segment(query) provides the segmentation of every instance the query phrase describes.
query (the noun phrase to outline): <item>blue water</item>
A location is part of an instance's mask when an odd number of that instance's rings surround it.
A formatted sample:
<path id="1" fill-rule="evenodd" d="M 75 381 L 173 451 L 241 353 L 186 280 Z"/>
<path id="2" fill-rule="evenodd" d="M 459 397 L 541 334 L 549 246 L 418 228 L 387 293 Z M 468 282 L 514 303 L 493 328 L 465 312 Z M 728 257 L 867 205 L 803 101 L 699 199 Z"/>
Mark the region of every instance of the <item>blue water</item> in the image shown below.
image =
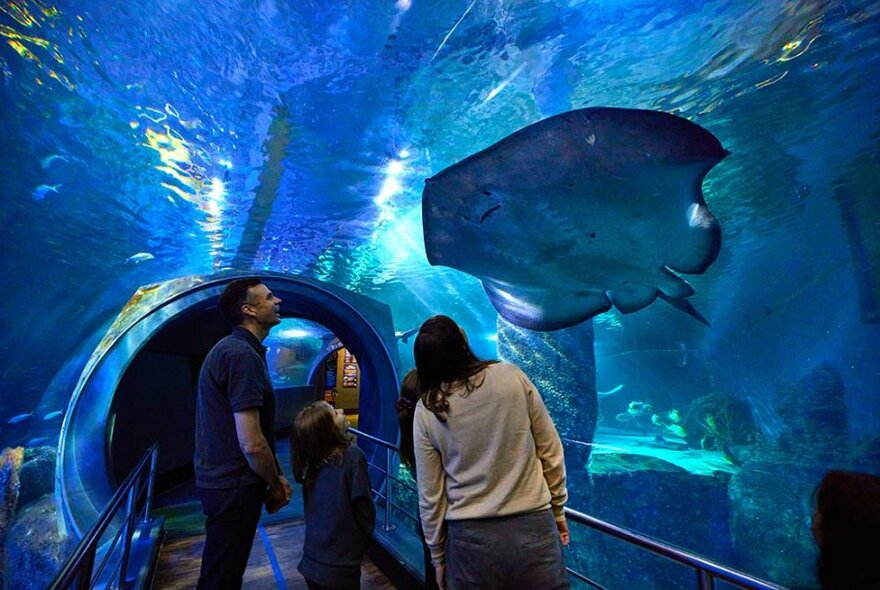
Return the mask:
<path id="1" fill-rule="evenodd" d="M 698 293 L 690 300 L 712 324 L 709 329 L 662 303 L 626 316 L 613 311 L 594 318 L 597 389 L 624 388 L 600 401 L 600 435 L 654 435 L 613 418 L 640 400 L 665 413 L 715 391 L 746 401 L 767 445 L 786 440 L 788 406 L 776 403 L 779 390 L 800 382 L 805 392 L 816 369 L 829 368 L 839 377 L 846 410 L 845 458 L 818 458 L 819 468 L 845 463 L 880 432 L 880 265 L 880 207 L 879 2 L 762 1 L 734 2 L 415 0 L 391 2 L 169 1 L 129 4 L 87 0 L 55 4 L 16 0 L 0 8 L 0 223 L 2 227 L 0 365 L 0 445 L 55 444 L 61 419 L 42 419 L 67 403 L 44 392 L 72 356 L 84 358 L 137 287 L 186 275 L 207 274 L 226 268 L 283 271 L 332 282 L 389 304 L 397 331 L 409 330 L 434 313 L 450 314 L 462 324 L 480 355 L 495 356 L 496 315 L 476 278 L 426 263 L 419 200 L 425 178 L 529 124 L 575 107 L 610 106 L 664 110 L 688 118 L 712 132 L 732 154 L 711 172 L 702 189 L 722 227 L 723 244 L 717 261 L 701 276 L 687 277 Z M 787 572 L 741 558 L 738 565 L 782 583 L 795 583 Z M 411 363 L 411 341 L 399 348 L 404 364 Z M 738 561 L 736 551 L 717 558 Z"/>

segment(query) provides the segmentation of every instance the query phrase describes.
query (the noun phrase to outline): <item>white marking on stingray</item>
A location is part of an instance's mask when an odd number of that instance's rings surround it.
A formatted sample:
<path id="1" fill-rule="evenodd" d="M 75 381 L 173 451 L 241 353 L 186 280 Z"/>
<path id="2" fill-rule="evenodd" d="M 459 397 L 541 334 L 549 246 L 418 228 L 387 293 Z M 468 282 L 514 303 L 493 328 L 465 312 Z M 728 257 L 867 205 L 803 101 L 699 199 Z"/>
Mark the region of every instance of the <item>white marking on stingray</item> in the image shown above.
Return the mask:
<path id="1" fill-rule="evenodd" d="M 689 226 L 692 227 L 708 228 L 712 226 L 715 220 L 713 216 L 709 213 L 707 208 L 696 203 L 694 203 L 689 206 L 687 211 Z"/>

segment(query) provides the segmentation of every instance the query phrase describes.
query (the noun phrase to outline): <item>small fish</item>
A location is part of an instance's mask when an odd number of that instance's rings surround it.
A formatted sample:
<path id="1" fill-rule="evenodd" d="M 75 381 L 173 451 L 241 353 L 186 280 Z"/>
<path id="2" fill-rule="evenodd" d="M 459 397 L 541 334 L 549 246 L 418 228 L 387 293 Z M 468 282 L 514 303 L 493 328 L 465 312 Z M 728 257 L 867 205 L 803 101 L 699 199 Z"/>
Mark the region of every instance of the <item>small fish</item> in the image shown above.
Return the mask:
<path id="1" fill-rule="evenodd" d="M 620 391 L 624 388 L 624 384 L 620 384 L 609 390 L 605 391 L 597 391 L 597 394 L 599 397 L 603 397 L 611 395 Z"/>
<path id="2" fill-rule="evenodd" d="M 136 264 L 145 261 L 150 260 L 155 258 L 154 254 L 147 252 L 140 252 L 129 257 L 125 262 L 127 264 Z"/>
<path id="3" fill-rule="evenodd" d="M 407 343 L 409 338 L 410 337 L 415 334 L 419 332 L 419 327 L 417 327 L 403 332 L 399 331 L 395 332 L 395 337 L 399 338 L 403 343 Z"/>
<path id="4" fill-rule="evenodd" d="M 687 434 L 686 430 L 681 426 L 677 424 L 673 424 L 669 425 L 666 425 L 666 430 L 670 433 L 680 438 L 686 438 Z"/>
<path id="5" fill-rule="evenodd" d="M 673 409 L 669 411 L 667 415 L 670 420 L 674 423 L 678 423 L 681 422 L 681 417 L 680 413 L 677 409 L 673 408 Z"/>
<path id="6" fill-rule="evenodd" d="M 44 199 L 49 192 L 53 192 L 57 193 L 62 184 L 51 185 L 41 184 L 32 192 L 32 197 L 35 201 L 39 201 Z"/>
<path id="7" fill-rule="evenodd" d="M 63 414 L 63 410 L 58 410 L 56 411 L 50 412 L 46 414 L 43 418 L 43 420 L 47 420 L 46 421 L 55 419 Z"/>
<path id="8" fill-rule="evenodd" d="M 639 416 L 646 415 L 652 411 L 653 407 L 649 403 L 638 401 L 632 401 L 628 404 L 627 413 L 628 413 L 634 416 Z"/>
<path id="9" fill-rule="evenodd" d="M 56 160 L 62 160 L 69 163 L 69 160 L 65 156 L 58 154 L 52 154 L 40 160 L 41 168 L 46 169 Z"/>
<path id="10" fill-rule="evenodd" d="M 28 413 L 20 414 L 12 417 L 8 419 L 7 424 L 11 425 L 20 423 L 33 417 L 33 411 Z"/>
<path id="11" fill-rule="evenodd" d="M 47 436 L 41 436 L 30 439 L 25 445 L 31 447 L 41 445 L 49 440 Z"/>
<path id="12" fill-rule="evenodd" d="M 651 418 L 651 422 L 655 425 L 660 426 L 665 426 L 665 424 L 660 420 L 660 416 L 656 414 L 653 414 Z"/>
<path id="13" fill-rule="evenodd" d="M 686 345 L 684 341 L 680 341 L 678 344 L 678 350 L 680 354 L 677 364 L 678 367 L 683 367 L 687 366 L 688 362 L 688 351 Z"/>

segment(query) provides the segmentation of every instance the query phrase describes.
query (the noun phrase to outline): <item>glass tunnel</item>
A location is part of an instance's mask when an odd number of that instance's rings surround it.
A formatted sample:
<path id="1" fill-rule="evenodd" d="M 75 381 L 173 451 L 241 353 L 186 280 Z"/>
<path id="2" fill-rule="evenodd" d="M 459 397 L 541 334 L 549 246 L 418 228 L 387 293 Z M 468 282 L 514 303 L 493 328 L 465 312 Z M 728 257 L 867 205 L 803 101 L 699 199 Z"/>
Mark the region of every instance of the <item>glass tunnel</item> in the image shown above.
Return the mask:
<path id="1" fill-rule="evenodd" d="M 75 386 L 61 429 L 55 482 L 67 528 L 80 535 L 94 524 L 118 484 L 122 482 L 152 442 L 158 442 L 162 451 L 157 468 L 157 493 L 191 479 L 195 421 L 195 398 L 192 390 L 201 362 L 212 345 L 229 330 L 218 308 L 219 291 L 236 276 L 227 272 L 225 278 L 193 277 L 138 289 L 91 357 Z M 351 351 L 364 369 L 357 371 L 358 401 L 351 409 L 358 410 L 360 428 L 389 440 L 396 434 L 396 414 L 392 411 L 397 389 L 397 354 L 388 307 L 337 287 L 302 278 L 267 273 L 260 275 L 282 301 L 282 313 L 289 317 L 269 342 L 278 405 L 276 411 L 277 431 L 288 429 L 298 408 L 325 395 L 317 374 L 332 354 L 335 361 L 339 350 Z"/>
<path id="2" fill-rule="evenodd" d="M 811 523 L 817 484 L 831 468 L 880 475 L 880 57 L 880 3 L 872 1 L 465 0 L 153 2 L 11 0 L 0 5 L 0 217 L 2 221 L 0 367 L 0 587 L 45 589 L 152 443 L 159 442 L 152 512 L 164 516 L 166 535 L 154 588 L 187 586 L 166 568 L 171 554 L 204 530 L 193 477 L 195 384 L 207 350 L 230 330 L 218 311 L 218 294 L 234 277 L 259 276 L 281 299 L 282 320 L 265 341 L 278 410 L 275 425 L 282 467 L 290 470 L 287 434 L 298 409 L 320 398 L 340 409 L 358 432 L 394 444 L 399 438 L 395 407 L 401 377 L 414 366 L 413 345 L 420 324 L 437 313 L 459 322 L 477 356 L 518 364 L 539 389 L 565 446 L 569 508 L 784 587 L 819 588 Z M 693 588 L 693 571 L 574 524 L 565 563 L 609 588 Z M 378 544 L 418 578 L 421 566 L 412 489 L 410 472 L 394 458 L 386 478 L 386 448 L 362 436 L 381 513 Z M 290 507 L 262 521 L 266 531 L 303 518 L 297 485 Z M 290 554 L 279 540 L 274 545 L 283 573 Z M 282 587 L 284 575 L 270 573 L 267 588 Z"/>

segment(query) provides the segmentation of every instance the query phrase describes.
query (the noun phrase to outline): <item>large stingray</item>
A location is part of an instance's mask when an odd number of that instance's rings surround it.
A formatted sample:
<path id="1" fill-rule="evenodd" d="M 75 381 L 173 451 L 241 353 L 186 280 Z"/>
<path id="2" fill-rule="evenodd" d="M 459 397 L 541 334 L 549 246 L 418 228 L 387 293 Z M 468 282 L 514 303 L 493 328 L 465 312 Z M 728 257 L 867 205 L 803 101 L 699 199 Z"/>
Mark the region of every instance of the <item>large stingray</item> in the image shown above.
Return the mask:
<path id="1" fill-rule="evenodd" d="M 614 307 L 626 314 L 649 306 L 658 296 L 706 323 L 700 314 L 684 299 L 695 293 L 692 287 L 674 273 L 702 274 L 716 258 L 721 240 L 719 225 L 706 206 L 701 190 L 702 179 L 727 153 L 714 135 L 688 120 L 663 112 L 610 108 L 586 108 L 554 116 L 520 130 L 428 179 L 423 194 L 424 239 L 429 263 L 455 268 L 480 279 L 493 305 L 504 318 L 517 325 L 536 330 L 554 330 L 577 324 Z"/>

